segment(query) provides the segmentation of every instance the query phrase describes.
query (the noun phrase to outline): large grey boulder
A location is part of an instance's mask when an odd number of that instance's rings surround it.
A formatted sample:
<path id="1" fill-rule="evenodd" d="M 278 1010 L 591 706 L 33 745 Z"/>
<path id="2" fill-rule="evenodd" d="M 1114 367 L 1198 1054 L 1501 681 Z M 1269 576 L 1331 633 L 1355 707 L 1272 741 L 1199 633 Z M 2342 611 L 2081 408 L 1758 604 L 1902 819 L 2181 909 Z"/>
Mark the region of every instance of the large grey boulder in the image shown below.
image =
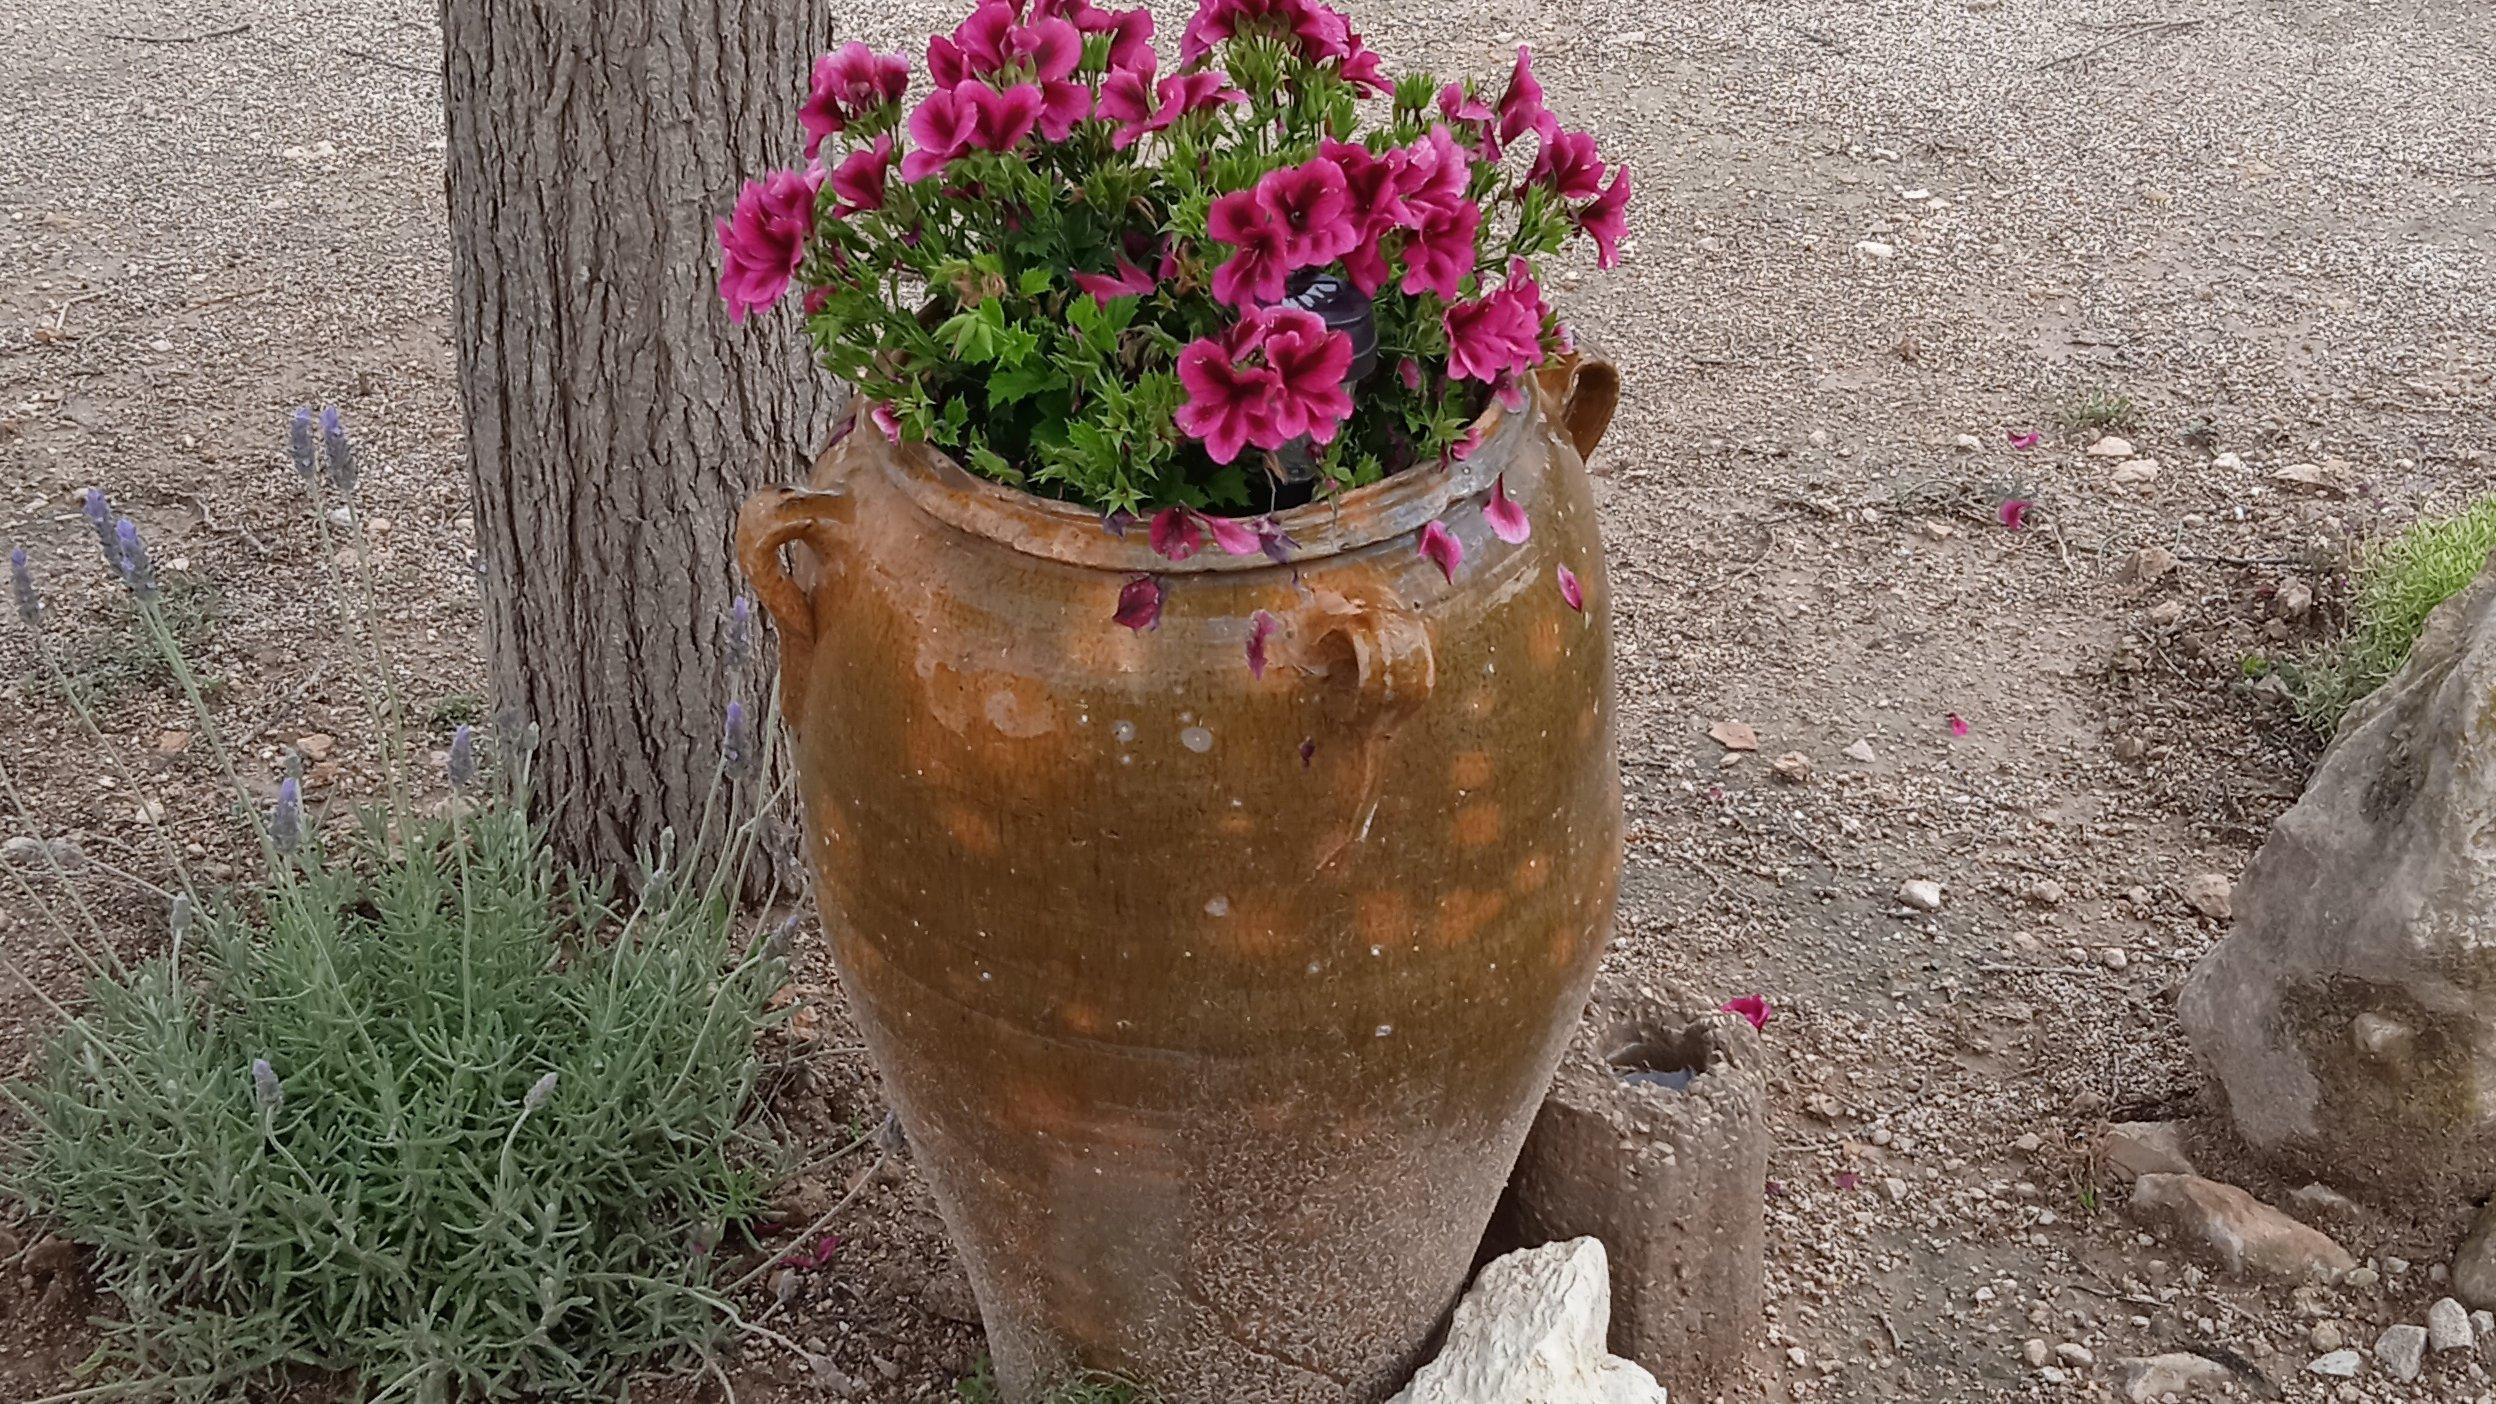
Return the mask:
<path id="1" fill-rule="evenodd" d="M 2434 1190 L 2480 1194 L 2496 1188 L 2496 571 L 2485 567 L 2471 585 L 2436 610 L 2405 668 L 2349 716 L 2297 804 L 2281 817 L 2235 891 L 2236 926 L 2187 980 L 2178 1009 L 2185 1029 L 2215 1075 L 2237 1127 L 2251 1145 L 2278 1161 L 2365 1195 Z"/>
<path id="2" fill-rule="evenodd" d="M 1605 1343 L 1610 1307 L 1608 1265 L 1604 1248 L 1597 1239 L 1583 1238 L 1514 1252 L 1486 1266 L 1455 1312 L 1444 1349 L 1390 1404 L 1667 1404 L 1667 1391 L 1640 1365 L 1609 1355 Z"/>

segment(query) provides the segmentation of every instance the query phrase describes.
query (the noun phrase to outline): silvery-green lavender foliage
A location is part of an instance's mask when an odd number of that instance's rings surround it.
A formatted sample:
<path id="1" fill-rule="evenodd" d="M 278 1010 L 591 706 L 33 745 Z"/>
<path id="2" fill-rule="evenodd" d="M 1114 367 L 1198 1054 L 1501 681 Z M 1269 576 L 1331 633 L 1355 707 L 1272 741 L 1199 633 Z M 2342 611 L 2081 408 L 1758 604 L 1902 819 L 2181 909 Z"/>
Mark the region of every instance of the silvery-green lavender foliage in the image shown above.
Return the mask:
<path id="1" fill-rule="evenodd" d="M 463 727 L 450 748 L 452 803 L 430 818 L 392 785 L 395 812 L 325 826 L 291 776 L 266 810 L 244 803 L 268 872 L 255 888 L 216 892 L 194 882 L 174 841 L 162 846 L 175 873 L 167 949 L 135 967 L 90 949 L 92 981 L 50 1040 L 35 1074 L 7 1089 L 24 1125 L 6 1159 L 5 1187 L 43 1221 L 88 1250 L 100 1286 L 117 1300 L 89 1398 L 237 1398 L 297 1366 L 346 1373 L 362 1400 L 619 1399 L 635 1367 L 700 1358 L 738 1321 L 720 1262 L 761 1207 L 772 1159 L 753 1122 L 757 1036 L 783 975 L 782 943 L 737 918 L 733 892 L 756 825 L 721 823 L 676 851 L 662 838 L 649 879 L 622 899 L 562 868 L 527 815 L 527 727 L 509 727 L 492 749 Z M 98 492 L 88 509 L 107 560 L 165 647 L 152 564 L 128 520 L 112 521 Z M 322 424 L 324 485 L 350 490 L 353 460 L 333 414 Z M 20 619 L 38 630 L 48 623 L 21 557 L 12 560 Z M 27 900 L 60 915 L 65 892 L 13 871 Z M 205 711 L 198 720 L 231 784 L 236 772 Z M 751 773 L 753 741 L 739 709 L 737 771 Z M 295 425 L 294 456 L 311 460 L 310 416 Z"/>

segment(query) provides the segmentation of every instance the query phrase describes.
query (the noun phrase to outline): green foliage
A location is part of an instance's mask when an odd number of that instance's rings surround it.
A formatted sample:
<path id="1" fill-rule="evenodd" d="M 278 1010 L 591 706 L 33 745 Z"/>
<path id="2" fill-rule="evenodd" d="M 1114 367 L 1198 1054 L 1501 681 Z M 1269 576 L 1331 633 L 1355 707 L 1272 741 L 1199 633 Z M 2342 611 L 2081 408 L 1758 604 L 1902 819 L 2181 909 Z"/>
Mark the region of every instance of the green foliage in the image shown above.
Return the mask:
<path id="1" fill-rule="evenodd" d="M 694 883 L 656 879 L 638 903 L 615 905 L 561 870 L 518 807 L 497 802 L 459 823 L 430 822 L 389 848 L 369 832 L 335 856 L 309 848 L 254 900 L 202 909 L 166 955 L 91 985 L 85 1010 L 54 1035 L 34 1077 L 9 1089 L 29 1125 L 8 1168 L 8 1189 L 73 1240 L 94 1248 L 100 1283 L 122 1303 L 106 1349 L 128 1379 L 177 1398 L 227 1397 L 289 1365 L 348 1372 L 368 1400 L 613 1399 L 625 1369 L 711 1341 L 728 1311 L 711 1286 L 719 1242 L 760 1209 L 765 1185 L 746 1125 L 765 1001 L 782 979 L 776 954 L 736 943 L 725 898 Z"/>
<path id="2" fill-rule="evenodd" d="M 2068 431 L 2098 433 L 2130 428 L 2136 423 L 2137 408 L 2129 396 L 2111 387 L 2099 386 L 2084 390 L 2064 400 L 2056 410 L 2057 422 Z"/>
<path id="3" fill-rule="evenodd" d="M 459 725 L 479 722 L 487 717 L 486 699 L 474 693 L 458 692 L 444 695 L 426 709 L 424 723 L 427 730 L 446 734 Z"/>
<path id="4" fill-rule="evenodd" d="M 2370 549 L 2359 566 L 2347 633 L 2338 643 L 2281 669 L 2300 716 L 2325 735 L 2336 729 L 2350 708 L 2389 679 L 2407 659 L 2432 610 L 2469 583 L 2496 548 L 2496 496 L 2490 496 L 2452 517 L 2420 522 Z"/>
<path id="5" fill-rule="evenodd" d="M 74 688 L 92 704 L 105 704 L 144 690 L 172 691 L 173 673 L 133 600 L 117 594 L 110 603 L 111 615 L 102 632 L 82 639 L 58 660 L 67 680 L 51 679 L 51 692 L 65 695 L 64 688 Z M 224 609 L 220 592 L 195 577 L 180 575 L 167 578 L 155 607 L 180 647 L 197 650 L 210 640 Z M 201 680 L 211 693 L 223 684 L 215 680 Z"/>
<path id="6" fill-rule="evenodd" d="M 82 997 L 60 1005 L 1 949 L 0 964 L 58 1017 L 30 1074 L 0 1089 L 16 1113 L 0 1162 L 0 1187 L 47 1229 L 87 1248 L 96 1282 L 114 1298 L 90 1384 L 62 1399 L 232 1400 L 270 1395 L 303 1371 L 331 1373 L 367 1401 L 618 1400 L 634 1368 L 689 1362 L 740 1322 L 718 1265 L 763 1207 L 774 1157 L 755 1124 L 756 1038 L 784 976 L 779 939 L 741 930 L 732 901 L 760 829 L 743 775 L 722 766 L 697 833 L 682 845 L 661 833 L 637 891 L 624 896 L 559 864 L 527 816 L 534 727 L 512 717 L 498 723 L 499 765 L 481 768 L 472 728 L 452 734 L 447 800 L 422 800 L 385 667 L 373 708 L 388 799 L 346 822 L 324 824 L 289 777 L 263 813 L 183 649 L 183 579 L 155 588 L 135 537 L 114 565 L 136 624 L 192 710 L 192 726 L 266 864 L 255 886 L 212 890 L 185 858 L 187 834 L 143 812 L 165 864 L 158 893 L 171 915 L 162 954 L 128 965 L 66 867 L 39 878 L 0 864 L 24 908 L 51 919 L 90 975 Z M 35 580 L 14 584 L 48 679 L 126 786 L 138 790 L 51 637 Z M 383 655 L 370 575 L 359 572 L 363 637 Z M 0 801 L 32 832 L 23 789 L 0 764 Z M 306 504 L 318 520 L 329 504 L 315 479 Z"/>

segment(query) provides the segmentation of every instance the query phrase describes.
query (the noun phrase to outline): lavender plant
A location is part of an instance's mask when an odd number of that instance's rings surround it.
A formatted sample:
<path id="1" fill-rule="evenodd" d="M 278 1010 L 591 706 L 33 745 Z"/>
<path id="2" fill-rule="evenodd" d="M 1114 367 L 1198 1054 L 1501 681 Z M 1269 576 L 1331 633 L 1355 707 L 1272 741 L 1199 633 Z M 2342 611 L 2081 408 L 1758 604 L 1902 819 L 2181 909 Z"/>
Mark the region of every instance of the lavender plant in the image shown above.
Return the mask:
<path id="1" fill-rule="evenodd" d="M 184 690 L 266 873 L 236 891 L 204 887 L 173 832 L 160 832 L 168 929 L 162 954 L 124 965 L 71 871 L 5 869 L 30 908 L 52 917 L 92 972 L 82 998 L 52 1006 L 59 1023 L 32 1075 L 4 1089 L 23 1122 L 0 1170 L 0 1187 L 90 1253 L 97 1283 L 117 1300 L 92 1383 L 67 1398 L 240 1399 L 302 1369 L 340 1373 L 361 1400 L 618 1399 L 636 1366 L 703 1363 L 731 1331 L 779 1338 L 740 1318 L 724 1267 L 762 1208 L 777 1159 L 755 1116 L 756 1039 L 784 977 L 785 939 L 737 913 L 733 895 L 772 796 L 756 796 L 759 750 L 776 732 L 739 707 L 723 724 L 737 749 L 715 786 L 723 818 L 687 839 L 657 835 L 642 879 L 624 894 L 558 863 L 528 812 L 534 727 L 506 718 L 490 742 L 465 725 L 450 738 L 444 801 L 419 803 L 411 756 L 394 757 L 388 797 L 360 823 L 331 822 L 291 774 L 261 806 L 195 688 L 196 675 L 167 624 L 154 565 L 137 525 L 113 517 L 100 491 L 85 502 L 98 545 Z M 354 453 L 337 418 L 303 414 L 290 437 L 315 507 L 355 488 Z M 18 552 L 10 571 L 15 611 L 94 741 L 109 746 L 82 694 L 58 665 L 41 585 Z M 25 808 L 3 768 L 0 797 Z"/>

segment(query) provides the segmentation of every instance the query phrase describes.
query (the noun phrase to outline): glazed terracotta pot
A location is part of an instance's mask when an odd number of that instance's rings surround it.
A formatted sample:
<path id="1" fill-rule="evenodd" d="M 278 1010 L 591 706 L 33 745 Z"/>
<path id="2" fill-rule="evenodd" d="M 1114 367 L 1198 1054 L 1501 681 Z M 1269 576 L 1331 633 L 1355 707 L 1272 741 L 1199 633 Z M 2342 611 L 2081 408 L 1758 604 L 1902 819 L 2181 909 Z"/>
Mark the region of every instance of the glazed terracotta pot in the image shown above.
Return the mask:
<path id="1" fill-rule="evenodd" d="M 1584 465 L 1618 394 L 1609 365 L 1572 362 L 1549 370 L 1525 412 L 1485 416 L 1481 446 L 1465 463 L 1403 474 L 1280 518 L 1297 545 L 1288 564 L 1206 548 L 1173 562 L 1085 511 L 976 479 L 937 453 L 854 431 L 823 457 L 810 488 L 759 493 L 739 520 L 740 558 L 781 633 L 783 710 L 793 734 L 821 911 L 850 1005 L 969 1270 L 1008 1399 L 1076 1370 L 1114 1371 L 1175 1404 L 1332 1404 L 1381 1400 L 1405 1380 L 1453 1301 L 1596 971 L 1612 922 L 1621 840 L 1606 572 Z M 1522 545 L 1497 540 L 1481 509 L 1499 476 L 1533 525 Z M 1149 574 L 1164 591 L 1157 627 L 1114 623 L 1122 590 Z M 1416 546 L 1434 520 L 1464 544 L 1452 583 Z M 1276 619 L 1260 676 L 1246 646 L 1260 610 Z M 1581 583 L 1581 610 L 1558 582 L 1563 566 Z"/>

